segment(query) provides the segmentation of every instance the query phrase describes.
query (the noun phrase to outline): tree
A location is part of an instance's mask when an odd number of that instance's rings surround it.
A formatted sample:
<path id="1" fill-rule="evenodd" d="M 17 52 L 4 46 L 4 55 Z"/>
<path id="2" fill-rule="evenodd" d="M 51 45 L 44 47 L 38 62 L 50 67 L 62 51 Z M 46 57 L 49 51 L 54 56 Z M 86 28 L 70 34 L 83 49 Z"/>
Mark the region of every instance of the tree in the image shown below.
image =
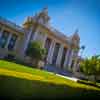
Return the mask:
<path id="1" fill-rule="evenodd" d="M 93 56 L 90 58 L 85 59 L 84 61 L 80 63 L 80 67 L 81 71 L 82 72 L 86 75 L 88 76 L 93 75 L 94 75 L 94 79 L 96 82 L 96 76 L 99 75 L 100 75 L 100 60 L 99 55 L 94 55 L 96 56 Z"/>
<path id="2" fill-rule="evenodd" d="M 98 55 L 94 55 L 96 56 L 92 56 L 91 60 L 92 68 L 93 66 L 92 72 L 92 76 L 93 74 L 96 82 L 96 76 L 100 75 L 100 57 L 99 59 L 100 56 Z"/>
<path id="3" fill-rule="evenodd" d="M 45 48 L 43 48 L 41 43 L 36 41 L 32 42 L 30 42 L 26 51 L 26 55 L 30 57 L 31 57 L 32 61 L 33 63 L 34 61 L 34 64 L 37 68 L 39 60 L 43 60 L 44 56 L 45 56 L 46 52 Z"/>
<path id="4" fill-rule="evenodd" d="M 80 68 L 81 72 L 82 72 L 86 75 L 90 75 L 90 62 L 88 58 L 85 59 L 85 60 L 80 63 Z"/>

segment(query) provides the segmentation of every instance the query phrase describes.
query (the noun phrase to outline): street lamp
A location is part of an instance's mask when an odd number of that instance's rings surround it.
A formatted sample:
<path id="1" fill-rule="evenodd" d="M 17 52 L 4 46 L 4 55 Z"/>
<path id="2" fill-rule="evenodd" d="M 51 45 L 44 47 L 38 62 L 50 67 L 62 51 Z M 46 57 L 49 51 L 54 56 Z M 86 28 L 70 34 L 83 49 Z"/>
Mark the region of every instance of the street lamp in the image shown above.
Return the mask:
<path id="1" fill-rule="evenodd" d="M 82 48 L 82 50 L 80 54 L 79 62 L 78 63 L 78 67 L 77 71 L 80 72 L 80 60 L 82 59 L 82 55 L 85 48 L 85 46 L 83 44 L 79 49 L 81 50 Z"/>
<path id="2" fill-rule="evenodd" d="M 83 53 L 83 52 L 85 48 L 85 46 L 83 45 L 79 48 L 82 49 L 81 54 L 81 58 Z"/>

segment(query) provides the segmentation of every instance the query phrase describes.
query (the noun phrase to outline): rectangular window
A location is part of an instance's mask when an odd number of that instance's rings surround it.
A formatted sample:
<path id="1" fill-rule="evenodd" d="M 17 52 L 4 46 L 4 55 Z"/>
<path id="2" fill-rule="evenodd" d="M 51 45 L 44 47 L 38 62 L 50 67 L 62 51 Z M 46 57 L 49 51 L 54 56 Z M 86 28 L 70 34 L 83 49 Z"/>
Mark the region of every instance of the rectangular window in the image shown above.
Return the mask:
<path id="1" fill-rule="evenodd" d="M 5 48 L 5 46 L 7 42 L 9 36 L 9 32 L 8 31 L 4 31 L 0 39 L 0 46 L 1 48 Z"/>
<path id="2" fill-rule="evenodd" d="M 54 50 L 53 57 L 52 64 L 55 64 L 57 59 L 59 49 L 60 45 L 59 43 L 56 43 Z"/>
<path id="3" fill-rule="evenodd" d="M 1 31 L 1 26 L 0 28 L 0 33 Z"/>
<path id="4" fill-rule="evenodd" d="M 13 34 L 9 42 L 8 46 L 8 50 L 13 50 L 17 39 L 17 35 Z"/>
<path id="5" fill-rule="evenodd" d="M 63 51 L 61 62 L 61 68 L 65 67 L 64 66 L 65 59 L 67 51 L 67 48 L 64 48 Z"/>

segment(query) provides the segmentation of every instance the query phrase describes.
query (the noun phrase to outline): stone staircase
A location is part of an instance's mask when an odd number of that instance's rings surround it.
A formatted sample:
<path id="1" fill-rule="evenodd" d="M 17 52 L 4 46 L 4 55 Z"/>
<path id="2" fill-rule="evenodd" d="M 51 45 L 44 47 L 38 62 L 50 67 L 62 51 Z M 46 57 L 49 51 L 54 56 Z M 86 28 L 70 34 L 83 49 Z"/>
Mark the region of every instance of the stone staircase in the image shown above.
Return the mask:
<path id="1" fill-rule="evenodd" d="M 44 68 L 44 70 L 46 70 L 50 72 L 55 72 L 53 73 L 58 74 L 71 77 L 74 75 L 72 73 L 66 70 L 61 69 L 53 65 L 45 65 Z"/>

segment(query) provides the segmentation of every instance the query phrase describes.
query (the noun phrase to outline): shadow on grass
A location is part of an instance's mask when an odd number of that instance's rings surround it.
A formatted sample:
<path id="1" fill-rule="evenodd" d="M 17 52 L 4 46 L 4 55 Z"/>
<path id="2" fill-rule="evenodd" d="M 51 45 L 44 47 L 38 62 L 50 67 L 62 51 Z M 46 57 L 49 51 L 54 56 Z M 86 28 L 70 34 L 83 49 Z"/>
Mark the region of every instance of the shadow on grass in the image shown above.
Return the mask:
<path id="1" fill-rule="evenodd" d="M 59 85 L 46 82 L 38 81 L 34 81 L 23 79 L 12 77 L 4 76 L 0 76 L 0 100 L 2 99 L 3 100 L 33 100 L 35 98 L 51 99 L 68 98 L 90 98 L 99 97 L 100 91 L 86 90 L 87 89 L 78 88 L 74 88 L 64 85 Z"/>
<path id="2" fill-rule="evenodd" d="M 99 88 L 100 88 L 100 84 L 99 86 L 97 83 L 90 81 L 83 80 L 79 80 L 76 82 L 80 83 L 93 86 Z"/>

